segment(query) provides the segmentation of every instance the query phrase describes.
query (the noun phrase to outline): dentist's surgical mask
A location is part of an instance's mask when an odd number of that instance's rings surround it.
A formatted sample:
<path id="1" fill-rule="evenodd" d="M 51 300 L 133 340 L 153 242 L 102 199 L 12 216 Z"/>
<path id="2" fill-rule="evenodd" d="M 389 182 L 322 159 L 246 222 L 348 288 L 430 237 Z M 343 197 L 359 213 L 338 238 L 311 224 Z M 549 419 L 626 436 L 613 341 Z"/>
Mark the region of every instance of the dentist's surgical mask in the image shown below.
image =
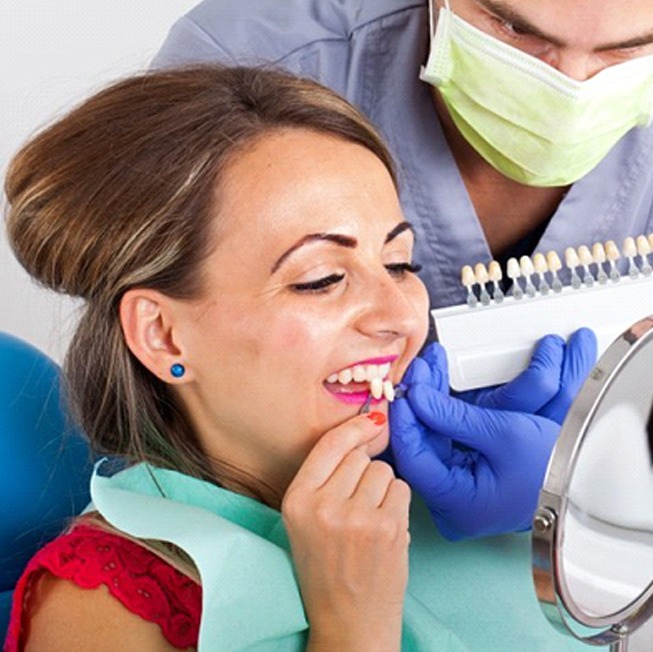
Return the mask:
<path id="1" fill-rule="evenodd" d="M 647 125 L 653 115 L 653 54 L 606 68 L 586 81 L 576 81 L 540 60 L 477 29 L 452 13 L 448 1 L 439 14 L 428 60 L 419 77 L 437 87 L 456 127 L 484 159 L 507 177 L 530 186 L 563 186 L 571 184 L 594 168 L 623 135 L 633 127 Z"/>

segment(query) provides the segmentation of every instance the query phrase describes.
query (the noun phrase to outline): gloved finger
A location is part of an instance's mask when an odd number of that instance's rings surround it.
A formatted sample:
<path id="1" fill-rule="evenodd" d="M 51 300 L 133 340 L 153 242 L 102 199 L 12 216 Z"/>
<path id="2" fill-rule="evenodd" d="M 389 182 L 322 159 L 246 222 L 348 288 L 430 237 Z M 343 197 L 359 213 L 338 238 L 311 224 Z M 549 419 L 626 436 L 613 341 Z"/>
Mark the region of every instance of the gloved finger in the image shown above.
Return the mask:
<path id="1" fill-rule="evenodd" d="M 428 385 L 432 385 L 431 371 L 427 362 L 422 357 L 416 357 L 410 364 L 402 379 L 401 384 L 402 386 L 407 387 L 415 383 L 423 383 Z"/>
<path id="2" fill-rule="evenodd" d="M 407 399 L 417 418 L 432 430 L 482 453 L 491 455 L 500 444 L 501 435 L 510 434 L 511 426 L 506 420 L 515 422 L 512 427 L 518 428 L 524 416 L 519 413 L 490 410 L 469 404 L 459 399 L 432 390 L 427 384 L 415 384 L 408 391 Z"/>
<path id="3" fill-rule="evenodd" d="M 448 363 L 445 350 L 439 343 L 434 342 L 425 349 L 422 356 L 429 366 L 431 375 L 432 385 L 434 388 L 445 393 L 449 391 L 449 380 Z"/>
<path id="4" fill-rule="evenodd" d="M 448 391 L 448 367 L 444 350 L 439 344 L 434 343 L 425 351 L 423 355 L 416 357 L 409 366 L 401 382 L 405 388 L 416 382 L 428 384 L 438 391 Z"/>
<path id="5" fill-rule="evenodd" d="M 439 491 L 445 492 L 451 488 L 452 479 L 449 469 L 444 460 L 439 457 L 436 447 L 429 445 L 425 438 L 425 432 L 406 399 L 397 399 L 391 404 L 390 417 L 390 445 L 395 467 L 400 476 L 405 480 L 419 493 L 423 495 L 435 488 Z"/>
<path id="6" fill-rule="evenodd" d="M 566 345 L 560 381 L 560 386 L 557 393 L 548 404 L 544 406 L 539 413 L 544 416 L 562 424 L 571 404 L 594 365 L 597 357 L 597 343 L 595 334 L 590 329 L 581 328 L 571 335 Z"/>
<path id="7" fill-rule="evenodd" d="M 447 465 L 452 455 L 452 444 L 450 439 L 438 433 L 428 432 L 425 424 L 421 423 L 405 398 L 398 398 L 388 406 L 391 443 L 393 432 L 407 440 L 419 440 L 420 444 L 430 449 L 436 457 Z M 393 448 L 391 444 L 384 454 L 387 460 L 395 460 Z M 436 391 L 428 381 L 423 384 L 432 391 Z M 416 366 L 425 366 L 424 360 Z M 416 371 L 416 376 L 422 372 Z"/>
<path id="8" fill-rule="evenodd" d="M 538 342 L 527 368 L 511 381 L 501 386 L 483 391 L 477 391 L 472 395 L 468 397 L 463 394 L 458 395 L 463 399 L 480 406 L 492 409 L 516 411 L 531 413 L 536 413 L 549 403 L 559 391 L 560 381 L 564 359 L 565 343 L 563 339 L 556 335 L 547 335 Z"/>

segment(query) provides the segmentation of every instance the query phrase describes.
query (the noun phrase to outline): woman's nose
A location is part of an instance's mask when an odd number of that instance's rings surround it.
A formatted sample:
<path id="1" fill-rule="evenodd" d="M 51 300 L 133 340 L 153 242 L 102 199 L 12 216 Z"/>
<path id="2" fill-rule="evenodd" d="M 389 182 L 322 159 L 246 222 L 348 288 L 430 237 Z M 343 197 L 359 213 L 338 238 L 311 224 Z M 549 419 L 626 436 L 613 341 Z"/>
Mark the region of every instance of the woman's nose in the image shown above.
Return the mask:
<path id="1" fill-rule="evenodd" d="M 402 288 L 402 281 L 395 280 L 386 273 L 386 279 L 378 279 L 366 289 L 366 298 L 365 307 L 358 318 L 358 328 L 368 336 L 381 337 L 390 339 L 400 337 L 408 337 L 417 333 L 427 317 L 426 313 L 427 309 L 426 300 L 420 302 L 421 296 L 418 290 L 406 286 Z"/>

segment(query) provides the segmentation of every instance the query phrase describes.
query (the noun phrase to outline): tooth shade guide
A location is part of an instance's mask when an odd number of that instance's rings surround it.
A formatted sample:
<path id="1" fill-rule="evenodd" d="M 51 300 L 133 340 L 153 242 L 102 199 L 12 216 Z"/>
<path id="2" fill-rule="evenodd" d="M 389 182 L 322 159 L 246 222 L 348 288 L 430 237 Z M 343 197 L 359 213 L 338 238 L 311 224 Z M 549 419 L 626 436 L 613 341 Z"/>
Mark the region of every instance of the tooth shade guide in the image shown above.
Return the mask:
<path id="1" fill-rule="evenodd" d="M 521 269 L 518 260 L 515 258 L 509 258 L 507 264 L 507 270 L 506 274 L 513 282 L 512 295 L 515 300 L 520 300 L 523 296 L 523 291 L 518 280 L 521 275 Z"/>
<path id="2" fill-rule="evenodd" d="M 550 250 L 545 254 L 538 252 L 531 256 L 513 257 L 507 260 L 506 276 L 512 280 L 512 295 L 517 301 L 526 293 L 530 299 L 538 295 L 547 295 L 551 289 L 557 294 L 563 290 L 563 285 L 558 275 L 563 266 L 556 251 Z M 596 242 L 591 246 L 581 245 L 576 249 L 569 247 L 564 250 L 565 266 L 569 269 L 570 286 L 576 290 L 593 287 L 595 280 L 601 285 L 607 284 L 608 277 L 616 282 L 622 277 L 615 262 L 623 255 L 614 242 L 609 240 L 604 243 Z M 486 264 L 466 265 L 461 270 L 461 277 L 467 289 L 467 305 L 477 307 L 479 299 L 484 308 L 503 302 L 504 296 L 498 281 L 504 278 L 499 263 L 494 260 Z M 653 276 L 653 268 L 647 257 L 653 252 L 653 234 L 625 238 L 623 250 L 629 261 L 629 276 L 634 279 L 639 275 Z M 550 274 L 550 283 L 546 273 Z"/>
<path id="3" fill-rule="evenodd" d="M 461 280 L 467 291 L 467 295 L 466 302 L 469 307 L 474 307 L 477 305 L 478 301 L 474 292 L 473 287 L 476 282 L 476 278 L 472 267 L 467 265 L 461 269 Z"/>
<path id="4" fill-rule="evenodd" d="M 640 271 L 646 276 L 650 275 L 653 271 L 648 259 L 648 256 L 651 252 L 651 247 L 648 240 L 645 236 L 641 235 L 637 237 L 636 244 L 637 251 L 641 261 Z"/>
<path id="5" fill-rule="evenodd" d="M 489 280 L 489 275 L 487 269 L 483 263 L 478 263 L 474 268 L 474 273 L 477 283 L 482 284 L 486 284 Z"/>
<path id="6" fill-rule="evenodd" d="M 601 284 L 606 284 L 608 277 L 603 266 L 607 259 L 605 249 L 602 243 L 598 242 L 593 244 L 592 249 L 592 257 L 597 269 L 596 279 Z"/>
<path id="7" fill-rule="evenodd" d="M 489 282 L 489 275 L 487 269 L 483 263 L 478 263 L 474 268 L 474 273 L 476 280 L 479 285 L 479 296 L 480 300 L 483 305 L 489 305 L 491 300 L 490 294 L 488 292 L 486 287 Z"/>
<path id="8" fill-rule="evenodd" d="M 550 272 L 556 273 L 562 269 L 562 264 L 557 252 L 553 251 L 549 251 L 546 256 L 548 267 Z"/>
<path id="9" fill-rule="evenodd" d="M 600 352 L 631 325 L 647 314 L 653 314 L 653 275 L 646 277 L 641 275 L 636 279 L 622 278 L 620 282 L 574 289 L 566 284 L 559 293 L 542 294 L 520 301 L 505 301 L 471 311 L 465 304 L 431 311 L 438 340 L 446 351 L 449 364 L 451 386 L 458 391 L 497 385 L 509 381 L 526 368 L 537 341 L 546 334 L 554 333 L 566 338 L 579 328 L 585 326 L 591 328 L 597 336 Z"/>
<path id="10" fill-rule="evenodd" d="M 626 257 L 631 258 L 637 255 L 637 248 L 635 243 L 635 239 L 631 237 L 627 237 L 624 241 L 622 249 L 623 255 Z"/>
<path id="11" fill-rule="evenodd" d="M 383 394 L 385 399 L 389 402 L 393 402 L 395 398 L 395 389 L 391 381 L 384 381 L 383 386 Z"/>
<path id="12" fill-rule="evenodd" d="M 591 253 L 588 247 L 582 244 L 578 249 L 578 256 L 580 264 L 583 268 L 583 284 L 590 288 L 593 285 L 594 279 L 589 267 L 594 261 Z"/>
<path id="13" fill-rule="evenodd" d="M 564 288 L 557 274 L 562 268 L 562 263 L 556 251 L 549 251 L 546 255 L 547 264 L 552 277 L 551 287 L 555 293 L 559 293 Z"/>
<path id="14" fill-rule="evenodd" d="M 548 294 L 550 287 L 546 279 L 546 273 L 548 269 L 546 258 L 542 253 L 538 252 L 533 257 L 533 267 L 539 279 L 538 288 L 539 292 L 544 295 Z"/>
<path id="15" fill-rule="evenodd" d="M 632 278 L 636 278 L 639 274 L 639 269 L 634 260 L 637 255 L 637 248 L 634 237 L 629 237 L 624 240 L 622 250 L 624 255 L 628 260 L 628 275 Z"/>
<path id="16" fill-rule="evenodd" d="M 604 263 L 606 260 L 606 252 L 604 247 L 602 243 L 595 243 L 592 247 L 592 256 L 595 263 L 598 264 Z"/>
<path id="17" fill-rule="evenodd" d="M 576 251 L 573 247 L 568 247 L 565 251 L 565 261 L 568 268 L 572 269 L 580 265 L 580 260 Z"/>
<path id="18" fill-rule="evenodd" d="M 370 392 L 375 399 L 380 399 L 383 395 L 383 381 L 379 378 L 374 378 L 370 383 Z"/>
<path id="19" fill-rule="evenodd" d="M 621 275 L 616 266 L 616 262 L 621 256 L 621 255 L 614 241 L 608 240 L 605 244 L 606 259 L 608 260 L 610 267 L 609 276 L 612 281 L 615 282 L 620 281 Z"/>
<path id="20" fill-rule="evenodd" d="M 488 275 L 492 285 L 492 294 L 493 300 L 497 303 L 501 303 L 504 298 L 504 294 L 500 287 L 499 283 L 503 277 L 503 275 L 500 264 L 495 259 L 488 264 Z"/>
<path id="21" fill-rule="evenodd" d="M 531 277 L 535 272 L 533 262 L 529 256 L 522 256 L 519 261 L 520 270 L 523 278 L 525 279 L 525 288 L 526 295 L 532 298 L 536 295 L 536 289 L 532 282 Z"/>

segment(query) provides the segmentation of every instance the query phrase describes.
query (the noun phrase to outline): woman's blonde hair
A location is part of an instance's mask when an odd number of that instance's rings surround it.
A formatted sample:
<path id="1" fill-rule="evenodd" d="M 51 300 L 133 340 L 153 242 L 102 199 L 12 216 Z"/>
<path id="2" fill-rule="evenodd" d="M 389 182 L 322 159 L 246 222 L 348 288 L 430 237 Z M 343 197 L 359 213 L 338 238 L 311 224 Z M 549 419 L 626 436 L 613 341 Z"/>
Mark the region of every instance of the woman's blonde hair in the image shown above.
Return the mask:
<path id="1" fill-rule="evenodd" d="M 370 122 L 342 98 L 318 84 L 274 70 L 206 65 L 145 73 L 114 84 L 95 95 L 27 143 L 12 160 L 4 186 L 9 203 L 7 226 L 9 241 L 18 260 L 33 277 L 47 287 L 85 300 L 84 311 L 66 356 L 65 369 L 75 415 L 97 451 L 125 457 L 130 463 L 144 461 L 202 478 L 239 486 L 260 497 L 255 481 L 236 470 L 207 459 L 171 388 L 144 368 L 126 346 L 119 320 L 119 302 L 126 291 L 135 287 L 155 289 L 175 298 L 191 299 L 202 295 L 201 265 L 211 249 L 211 222 L 216 215 L 215 197 L 223 169 L 238 152 L 271 131 L 303 127 L 363 145 L 381 159 L 394 178 L 392 159 Z"/>

